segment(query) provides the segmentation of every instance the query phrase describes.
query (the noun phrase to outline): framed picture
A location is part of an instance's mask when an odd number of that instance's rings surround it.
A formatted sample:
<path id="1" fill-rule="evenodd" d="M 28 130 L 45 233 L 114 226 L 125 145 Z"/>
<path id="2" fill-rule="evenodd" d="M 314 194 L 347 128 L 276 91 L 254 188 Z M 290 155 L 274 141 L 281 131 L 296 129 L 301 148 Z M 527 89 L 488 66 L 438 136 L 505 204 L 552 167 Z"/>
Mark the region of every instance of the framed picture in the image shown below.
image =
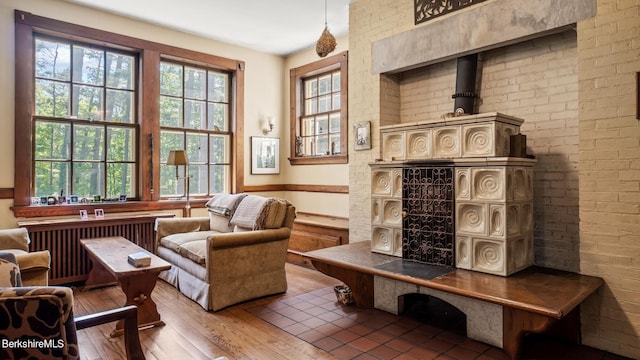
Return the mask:
<path id="1" fill-rule="evenodd" d="M 103 209 L 95 209 L 94 211 L 96 219 L 100 219 L 104 218 L 104 213 Z"/>
<path id="2" fill-rule="evenodd" d="M 78 195 L 70 195 L 69 198 L 71 204 L 77 204 L 79 203 L 79 199 Z"/>
<path id="3" fill-rule="evenodd" d="M 79 211 L 80 215 L 80 219 L 83 220 L 88 220 L 88 215 L 87 210 L 81 210 Z"/>
<path id="4" fill-rule="evenodd" d="M 280 174 L 279 143 L 279 138 L 253 136 L 251 139 L 251 174 Z"/>
<path id="5" fill-rule="evenodd" d="M 371 149 L 371 126 L 369 121 L 361 122 L 354 125 L 354 137 L 355 135 L 354 148 L 356 150 L 362 150 Z"/>

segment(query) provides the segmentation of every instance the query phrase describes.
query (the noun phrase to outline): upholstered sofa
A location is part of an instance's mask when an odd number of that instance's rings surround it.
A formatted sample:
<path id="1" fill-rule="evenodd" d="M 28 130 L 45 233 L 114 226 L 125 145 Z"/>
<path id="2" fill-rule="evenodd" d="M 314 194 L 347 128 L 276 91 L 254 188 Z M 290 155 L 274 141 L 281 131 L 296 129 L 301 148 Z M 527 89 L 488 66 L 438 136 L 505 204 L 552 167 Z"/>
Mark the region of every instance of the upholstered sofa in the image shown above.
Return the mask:
<path id="1" fill-rule="evenodd" d="M 159 277 L 174 286 L 186 296 L 200 304 L 204 309 L 216 311 L 237 303 L 269 295 L 285 292 L 287 288 L 285 265 L 288 242 L 295 215 L 295 207 L 285 200 L 245 194 L 221 194 L 214 196 L 207 204 L 209 217 L 173 218 L 159 218 L 156 222 L 156 254 L 173 265 L 171 269 L 161 273 Z"/>

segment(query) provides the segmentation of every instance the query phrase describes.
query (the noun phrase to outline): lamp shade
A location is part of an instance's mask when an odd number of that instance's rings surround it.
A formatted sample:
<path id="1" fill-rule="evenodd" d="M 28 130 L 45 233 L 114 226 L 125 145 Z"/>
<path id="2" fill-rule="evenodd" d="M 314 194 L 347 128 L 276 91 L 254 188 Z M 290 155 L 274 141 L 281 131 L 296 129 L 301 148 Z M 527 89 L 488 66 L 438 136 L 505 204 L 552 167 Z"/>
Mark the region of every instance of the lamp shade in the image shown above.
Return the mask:
<path id="1" fill-rule="evenodd" d="M 168 157 L 167 161 L 167 165 L 187 165 L 189 164 L 188 160 L 186 156 L 185 150 L 171 150 Z"/>

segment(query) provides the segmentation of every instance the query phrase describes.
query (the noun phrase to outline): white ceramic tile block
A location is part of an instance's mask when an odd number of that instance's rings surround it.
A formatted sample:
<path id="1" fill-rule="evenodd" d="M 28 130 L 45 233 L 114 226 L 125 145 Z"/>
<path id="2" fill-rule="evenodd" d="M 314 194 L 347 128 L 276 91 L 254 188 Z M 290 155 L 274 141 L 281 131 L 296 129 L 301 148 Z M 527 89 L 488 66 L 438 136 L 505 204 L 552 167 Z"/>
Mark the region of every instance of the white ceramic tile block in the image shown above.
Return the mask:
<path id="1" fill-rule="evenodd" d="M 372 175 L 372 185 L 371 189 L 373 195 L 383 195 L 390 196 L 392 192 L 391 172 L 388 170 L 375 170 Z"/>
<path id="2" fill-rule="evenodd" d="M 487 207 L 485 204 L 465 203 L 456 203 L 456 234 L 461 234 L 476 235 L 487 236 Z"/>
<path id="3" fill-rule="evenodd" d="M 372 202 L 371 217 L 372 224 L 378 224 L 378 225 L 382 223 L 382 199 L 378 198 L 372 198 Z"/>
<path id="4" fill-rule="evenodd" d="M 470 237 L 462 236 L 457 236 L 455 242 L 456 240 L 456 267 L 464 269 L 472 269 L 472 241 Z"/>
<path id="5" fill-rule="evenodd" d="M 482 157 L 495 156 L 496 151 L 495 146 L 495 140 L 496 134 L 495 127 L 495 123 L 484 123 L 486 124 L 468 125 L 462 126 L 462 157 Z"/>
<path id="6" fill-rule="evenodd" d="M 433 148 L 434 158 L 455 158 L 461 156 L 460 131 L 460 126 L 447 126 L 449 127 L 438 128 L 433 130 Z"/>
<path id="7" fill-rule="evenodd" d="M 520 223 L 521 229 L 524 234 L 528 233 L 533 231 L 533 205 L 530 203 L 525 203 L 521 205 Z"/>
<path id="8" fill-rule="evenodd" d="M 383 200 L 383 224 L 392 226 L 397 225 L 402 225 L 402 200 Z"/>
<path id="9" fill-rule="evenodd" d="M 402 243 L 402 229 L 400 228 L 394 228 L 393 231 L 393 255 L 398 257 L 402 257 L 402 250 L 403 252 Z"/>
<path id="10" fill-rule="evenodd" d="M 456 200 L 470 200 L 470 168 L 456 168 L 455 179 L 455 184 Z"/>
<path id="11" fill-rule="evenodd" d="M 505 239 L 506 232 L 505 205 L 499 204 L 491 204 L 489 211 L 490 215 L 489 228 L 489 233 L 492 238 Z"/>
<path id="12" fill-rule="evenodd" d="M 407 142 L 407 149 L 406 154 L 407 159 L 428 159 L 432 158 L 432 135 L 431 130 L 421 130 L 419 131 L 409 131 L 406 136 Z"/>
<path id="13" fill-rule="evenodd" d="M 505 182 L 506 178 L 505 174 L 506 168 L 471 168 L 471 200 L 492 201 L 506 201 L 506 186 Z"/>
<path id="14" fill-rule="evenodd" d="M 516 236 L 521 234 L 521 209 L 520 205 L 516 204 L 511 204 L 507 206 L 506 221 L 507 236 L 509 237 Z"/>
<path id="15" fill-rule="evenodd" d="M 392 196 L 395 198 L 401 199 L 402 197 L 402 169 L 395 169 L 391 170 L 391 175 L 393 188 L 392 189 Z"/>
<path id="16" fill-rule="evenodd" d="M 483 272 L 500 275 L 506 275 L 506 264 L 505 260 L 506 256 L 505 251 L 505 242 L 494 241 L 483 239 L 473 238 L 473 265 L 472 269 Z"/>
<path id="17" fill-rule="evenodd" d="M 395 132 L 391 133 L 383 133 L 382 142 L 383 159 L 387 161 L 396 160 L 403 160 L 406 158 L 405 149 L 405 132 Z"/>
<path id="18" fill-rule="evenodd" d="M 514 200 L 528 200 L 533 198 L 533 173 L 532 169 L 523 167 L 514 168 L 513 183 Z"/>
<path id="19" fill-rule="evenodd" d="M 372 238 L 371 249 L 373 252 L 377 252 L 387 254 L 391 254 L 393 247 L 393 229 L 386 227 L 373 227 L 372 232 Z"/>

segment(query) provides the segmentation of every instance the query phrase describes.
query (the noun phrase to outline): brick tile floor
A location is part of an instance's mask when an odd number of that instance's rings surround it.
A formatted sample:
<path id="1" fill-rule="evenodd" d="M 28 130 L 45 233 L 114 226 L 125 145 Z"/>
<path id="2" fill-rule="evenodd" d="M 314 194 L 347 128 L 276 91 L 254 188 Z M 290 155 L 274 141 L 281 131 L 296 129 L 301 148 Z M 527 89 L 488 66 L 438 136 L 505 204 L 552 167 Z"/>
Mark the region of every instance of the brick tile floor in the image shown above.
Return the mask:
<path id="1" fill-rule="evenodd" d="M 305 294 L 252 308 L 247 310 L 267 322 L 313 345 L 330 353 L 339 359 L 372 360 L 418 360 L 436 359 L 440 360 L 453 359 L 508 360 L 507 355 L 500 349 L 414 319 L 407 316 L 397 316 L 375 309 L 359 309 L 352 305 L 347 306 L 337 302 L 332 286 Z M 567 343 L 537 335 L 531 335 L 526 338 L 521 359 L 525 360 L 540 359 L 557 359 L 622 360 L 626 358 L 585 346 Z"/>

